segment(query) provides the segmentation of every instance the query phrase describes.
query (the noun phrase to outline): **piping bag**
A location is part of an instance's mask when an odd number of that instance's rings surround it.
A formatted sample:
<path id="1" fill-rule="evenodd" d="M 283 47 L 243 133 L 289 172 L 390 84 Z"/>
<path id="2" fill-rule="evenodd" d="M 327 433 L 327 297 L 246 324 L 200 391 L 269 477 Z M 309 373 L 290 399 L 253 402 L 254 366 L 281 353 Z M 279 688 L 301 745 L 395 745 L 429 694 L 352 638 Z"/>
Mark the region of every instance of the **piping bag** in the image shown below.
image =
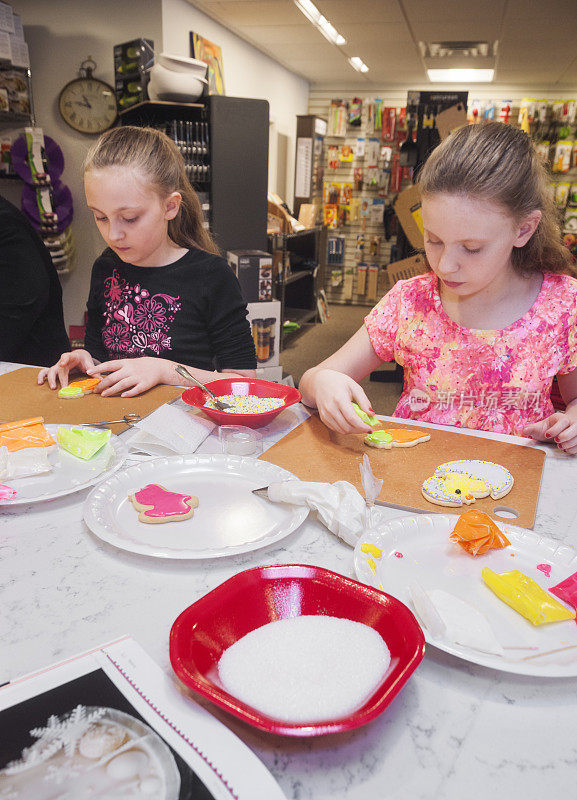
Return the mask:
<path id="1" fill-rule="evenodd" d="M 352 484 L 346 481 L 337 481 L 332 484 L 319 482 L 289 481 L 272 483 L 263 489 L 254 490 L 254 493 L 267 497 L 271 502 L 282 502 L 305 507 L 317 512 L 319 520 L 332 532 L 353 548 L 359 537 L 370 525 L 372 508 L 384 481 L 375 478 L 366 453 L 361 464 L 361 478 L 366 497 L 364 499 Z"/>

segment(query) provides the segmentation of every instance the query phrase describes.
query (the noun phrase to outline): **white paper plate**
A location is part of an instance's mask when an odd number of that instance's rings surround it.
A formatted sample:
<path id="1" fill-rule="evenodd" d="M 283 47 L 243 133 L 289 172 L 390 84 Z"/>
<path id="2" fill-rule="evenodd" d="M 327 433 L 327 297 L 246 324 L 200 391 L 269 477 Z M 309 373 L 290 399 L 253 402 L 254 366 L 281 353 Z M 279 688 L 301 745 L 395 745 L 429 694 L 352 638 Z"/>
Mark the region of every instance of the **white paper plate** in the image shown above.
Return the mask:
<path id="1" fill-rule="evenodd" d="M 57 445 L 46 448 L 49 462 L 54 466 L 52 472 L 40 475 L 23 478 L 0 480 L 0 483 L 4 483 L 17 490 L 17 496 L 12 500 L 0 500 L 0 506 L 13 506 L 56 499 L 92 486 L 99 481 L 112 474 L 120 468 L 128 456 L 128 448 L 118 436 L 112 435 L 106 446 L 90 460 L 84 461 L 63 450 Z M 46 424 L 45 427 L 55 440 L 58 428 L 62 427 L 66 428 L 91 427 L 87 426 L 57 424 Z"/>
<path id="2" fill-rule="evenodd" d="M 433 637 L 424 629 L 425 638 L 429 644 L 468 661 L 499 670 L 521 674 L 552 677 L 577 676 L 577 648 L 529 660 L 521 660 L 527 656 L 577 644 L 577 626 L 574 620 L 535 627 L 503 602 L 485 585 L 481 577 L 482 566 L 486 566 L 499 573 L 518 569 L 547 590 L 577 571 L 577 550 L 520 527 L 499 523 L 500 528 L 511 542 L 511 546 L 472 558 L 448 538 L 456 523 L 455 515 L 416 515 L 392 520 L 371 531 L 356 544 L 354 558 L 358 579 L 398 598 L 414 611 L 407 586 L 415 580 L 426 590 L 441 589 L 472 605 L 484 614 L 499 642 L 505 647 L 517 646 L 538 647 L 538 650 L 505 650 L 505 656 L 494 655 Z M 361 552 L 362 543 L 375 544 L 382 552 L 382 558 L 375 559 L 376 573 L 368 564 L 371 555 Z M 551 565 L 550 578 L 536 567 L 541 564 Z"/>
<path id="3" fill-rule="evenodd" d="M 84 519 L 89 528 L 101 539 L 123 550 L 155 557 L 177 559 L 197 559 L 221 557 L 247 552 L 275 543 L 299 527 L 308 515 L 308 508 L 276 504 L 252 494 L 252 489 L 264 487 L 275 481 L 296 480 L 296 476 L 282 468 L 256 458 L 220 455 L 189 455 L 157 459 L 129 467 L 99 484 L 87 497 L 84 507 Z M 199 498 L 199 505 L 192 517 L 186 520 L 161 524 L 142 523 L 127 496 L 151 483 L 159 484 L 171 491 L 193 495 Z"/>

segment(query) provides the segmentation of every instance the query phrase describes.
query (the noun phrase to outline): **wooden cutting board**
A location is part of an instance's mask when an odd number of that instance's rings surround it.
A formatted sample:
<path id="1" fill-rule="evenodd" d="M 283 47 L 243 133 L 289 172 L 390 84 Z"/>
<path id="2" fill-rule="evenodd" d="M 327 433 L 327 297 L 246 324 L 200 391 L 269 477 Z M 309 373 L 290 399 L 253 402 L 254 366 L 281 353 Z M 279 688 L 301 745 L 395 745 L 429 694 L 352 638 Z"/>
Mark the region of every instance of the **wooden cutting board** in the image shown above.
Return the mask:
<path id="1" fill-rule="evenodd" d="M 363 435 L 342 435 L 330 431 L 315 414 L 264 453 L 262 459 L 286 468 L 304 481 L 332 482 L 339 480 L 349 481 L 363 494 L 359 466 L 364 453 L 368 453 L 375 477 L 385 479 L 378 499 L 387 504 L 420 511 L 457 514 L 472 507 L 489 514 L 497 520 L 504 521 L 493 510 L 499 507 L 513 508 L 518 514 L 518 518 L 506 520 L 515 525 L 531 528 L 534 523 L 545 454 L 542 450 L 469 435 L 463 433 L 424 428 L 430 435 L 430 440 L 410 448 L 376 449 L 363 444 Z M 515 483 L 509 494 L 497 502 L 491 498 L 477 499 L 473 505 L 454 508 L 429 503 L 422 494 L 421 487 L 425 479 L 433 475 L 436 467 L 445 462 L 460 459 L 477 459 L 495 462 L 507 468 L 514 477 Z M 384 428 L 411 428 L 411 421 L 401 423 L 383 422 Z M 422 426 L 413 426 L 420 431 Z"/>
<path id="2" fill-rule="evenodd" d="M 46 383 L 38 387 L 37 382 L 38 368 L 25 367 L 0 376 L 0 423 L 39 416 L 43 416 L 46 423 L 87 424 L 122 418 L 126 413 L 136 413 L 144 417 L 162 405 L 181 396 L 183 389 L 173 386 L 158 386 L 137 397 L 132 398 L 112 397 L 102 397 L 97 394 L 91 394 L 75 399 L 60 399 L 56 390 L 51 390 Z M 124 423 L 109 426 L 117 435 L 128 428 Z"/>

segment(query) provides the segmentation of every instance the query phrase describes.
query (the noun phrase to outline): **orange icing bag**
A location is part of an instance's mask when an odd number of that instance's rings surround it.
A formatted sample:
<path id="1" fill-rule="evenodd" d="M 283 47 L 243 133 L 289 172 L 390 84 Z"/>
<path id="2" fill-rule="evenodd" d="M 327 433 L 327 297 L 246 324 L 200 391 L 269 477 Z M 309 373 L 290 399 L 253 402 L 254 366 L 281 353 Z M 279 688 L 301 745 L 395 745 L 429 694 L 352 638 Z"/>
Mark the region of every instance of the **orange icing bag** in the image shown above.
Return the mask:
<path id="1" fill-rule="evenodd" d="M 482 555 L 492 549 L 499 549 L 509 546 L 510 542 L 493 521 L 490 516 L 483 512 L 475 510 L 468 510 L 460 515 L 454 529 L 450 534 L 449 539 L 459 545 L 472 556 Z"/>
<path id="2" fill-rule="evenodd" d="M 43 425 L 43 417 L 37 417 L 4 424 L 0 428 L 0 446 L 6 446 L 9 452 L 14 452 L 25 448 L 44 447 L 48 447 L 55 444 L 54 440 Z"/>
<path id="3" fill-rule="evenodd" d="M 530 578 L 518 570 L 514 570 L 510 572 L 497 574 L 485 566 L 482 570 L 482 579 L 491 590 L 504 602 L 536 626 L 561 621 L 575 619 L 575 613 L 570 611 Z"/>

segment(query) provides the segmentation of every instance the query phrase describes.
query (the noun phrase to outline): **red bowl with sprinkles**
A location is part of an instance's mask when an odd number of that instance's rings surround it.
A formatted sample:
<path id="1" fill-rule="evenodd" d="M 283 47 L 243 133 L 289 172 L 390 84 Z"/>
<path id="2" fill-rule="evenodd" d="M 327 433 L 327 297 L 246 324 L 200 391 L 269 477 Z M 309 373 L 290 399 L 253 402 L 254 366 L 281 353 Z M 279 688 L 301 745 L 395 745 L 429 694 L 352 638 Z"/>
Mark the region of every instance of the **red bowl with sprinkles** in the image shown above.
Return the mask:
<path id="1" fill-rule="evenodd" d="M 234 396 L 245 410 L 241 414 L 230 411 L 221 411 L 207 405 L 207 395 L 198 387 L 187 389 L 182 394 L 183 401 L 189 405 L 199 408 L 211 419 L 219 425 L 241 425 L 252 428 L 258 428 L 267 425 L 281 412 L 303 399 L 301 393 L 295 388 L 263 380 L 232 377 L 217 380 L 204 384 L 218 397 L 224 397 L 228 403 L 227 396 Z M 282 400 L 280 404 L 273 408 L 267 408 L 270 400 L 274 402 Z"/>

